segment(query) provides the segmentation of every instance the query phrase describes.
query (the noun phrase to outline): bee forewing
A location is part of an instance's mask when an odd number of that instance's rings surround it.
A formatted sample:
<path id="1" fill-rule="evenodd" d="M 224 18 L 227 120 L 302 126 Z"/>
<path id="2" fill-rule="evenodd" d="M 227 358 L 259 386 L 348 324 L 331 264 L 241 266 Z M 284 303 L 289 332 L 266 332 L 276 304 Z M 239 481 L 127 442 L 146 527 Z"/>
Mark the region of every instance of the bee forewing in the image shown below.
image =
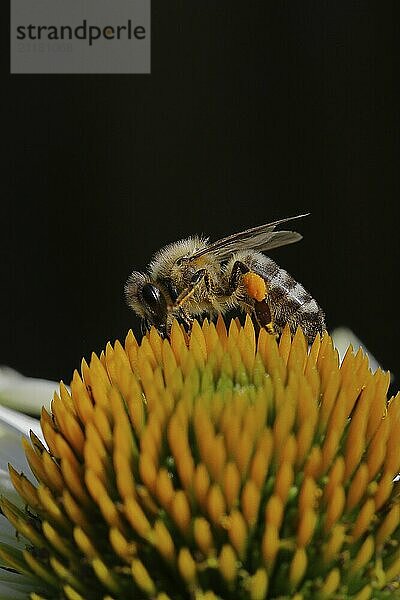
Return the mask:
<path id="1" fill-rule="evenodd" d="M 271 231 L 269 232 L 259 233 L 246 239 L 239 239 L 235 241 L 232 241 L 221 247 L 212 250 L 213 254 L 221 261 L 226 259 L 236 252 L 245 250 L 266 251 L 281 246 L 299 241 L 302 237 L 300 233 L 288 231 Z"/>
<path id="2" fill-rule="evenodd" d="M 292 231 L 274 231 L 275 227 L 290 220 L 302 217 L 307 215 L 297 215 L 297 216 L 284 219 L 252 228 L 246 230 L 226 237 L 216 241 L 191 256 L 191 260 L 208 253 L 212 252 L 214 256 L 220 260 L 224 260 L 228 258 L 235 252 L 242 250 L 249 250 L 264 251 L 299 241 L 303 237 L 299 233 Z"/>

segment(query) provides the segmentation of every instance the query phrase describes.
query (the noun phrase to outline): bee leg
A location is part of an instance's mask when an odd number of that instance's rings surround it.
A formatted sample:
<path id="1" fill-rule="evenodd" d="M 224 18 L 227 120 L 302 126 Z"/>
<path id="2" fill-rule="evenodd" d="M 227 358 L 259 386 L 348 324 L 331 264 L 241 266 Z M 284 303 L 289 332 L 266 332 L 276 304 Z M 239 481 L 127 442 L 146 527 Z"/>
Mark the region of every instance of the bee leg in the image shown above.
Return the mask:
<path id="1" fill-rule="evenodd" d="M 146 335 L 146 333 L 150 330 L 150 326 L 149 322 L 147 318 L 143 318 L 140 325 L 141 326 L 141 330 L 142 336 Z"/>
<path id="2" fill-rule="evenodd" d="M 181 292 L 178 297 L 174 303 L 174 309 L 182 307 L 193 295 L 195 293 L 196 289 L 201 282 L 205 283 L 208 293 L 211 289 L 210 280 L 206 269 L 201 269 L 196 271 L 191 280 L 190 286 Z"/>
<path id="3" fill-rule="evenodd" d="M 248 295 L 252 301 L 252 307 L 251 311 L 257 324 L 262 328 L 266 329 L 269 334 L 277 336 L 278 335 L 274 325 L 270 309 L 266 301 L 268 290 L 265 280 L 259 275 L 251 270 L 247 265 L 240 261 L 236 261 L 233 265 L 228 285 L 228 293 L 232 294 L 235 292 L 241 280 L 242 280 Z"/>
<path id="4" fill-rule="evenodd" d="M 194 318 L 189 315 L 186 312 L 184 318 L 184 319 L 187 330 L 189 334 L 191 332 L 194 320 Z"/>
<path id="5" fill-rule="evenodd" d="M 250 299 L 261 302 L 267 297 L 268 293 L 267 285 L 265 279 L 255 272 L 250 269 L 246 264 L 240 261 L 236 261 L 233 266 L 229 279 L 227 291 L 228 295 L 235 293 L 240 283 L 242 282 Z"/>
<path id="6" fill-rule="evenodd" d="M 278 333 L 275 328 L 272 317 L 271 312 L 266 300 L 259 301 L 255 300 L 254 305 L 254 311 L 256 319 L 260 327 L 264 328 L 270 335 L 278 336 Z"/>
<path id="7" fill-rule="evenodd" d="M 231 296 L 235 292 L 240 282 L 242 276 L 250 272 L 249 267 L 240 261 L 236 261 L 233 265 L 230 276 L 229 275 L 228 288 L 226 294 Z"/>
<path id="8" fill-rule="evenodd" d="M 178 311 L 177 315 L 180 321 L 182 321 L 182 322 L 185 327 L 187 332 L 190 333 L 191 331 L 194 320 L 194 318 L 186 312 L 180 307 Z"/>

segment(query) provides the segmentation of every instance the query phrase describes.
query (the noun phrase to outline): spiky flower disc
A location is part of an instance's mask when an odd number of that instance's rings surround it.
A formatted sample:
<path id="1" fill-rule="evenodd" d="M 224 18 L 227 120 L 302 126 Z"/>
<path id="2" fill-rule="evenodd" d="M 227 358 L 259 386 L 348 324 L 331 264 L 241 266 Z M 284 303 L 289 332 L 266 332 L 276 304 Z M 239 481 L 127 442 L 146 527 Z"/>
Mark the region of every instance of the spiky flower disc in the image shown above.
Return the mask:
<path id="1" fill-rule="evenodd" d="M 131 599 L 186 600 L 290 598 L 301 599 L 374 599 L 400 597 L 398 582 L 400 574 L 400 503 L 394 480 L 400 465 L 400 395 L 386 402 L 389 376 L 381 371 L 371 374 L 364 354 L 348 352 L 341 366 L 329 336 L 317 337 L 309 351 L 300 329 L 293 339 L 286 329 L 279 342 L 262 330 L 257 340 L 250 319 L 243 328 L 233 320 L 227 332 L 221 319 L 216 325 L 195 323 L 189 341 L 176 322 L 169 341 L 161 339 L 154 329 L 138 345 L 130 331 L 124 344 L 107 345 L 105 353 L 82 362 L 82 374 L 74 373 L 70 394 L 62 383 L 52 405 L 52 416 L 43 410 L 41 423 L 48 450 L 33 436 L 25 452 L 38 483 L 37 488 L 10 467 L 13 484 L 28 507 L 24 512 L 3 499 L 0 507 L 19 533 L 29 541 L 21 554 L 3 547 L 0 556 L 19 572 L 32 573 L 47 586 L 49 598 L 126 600 Z"/>

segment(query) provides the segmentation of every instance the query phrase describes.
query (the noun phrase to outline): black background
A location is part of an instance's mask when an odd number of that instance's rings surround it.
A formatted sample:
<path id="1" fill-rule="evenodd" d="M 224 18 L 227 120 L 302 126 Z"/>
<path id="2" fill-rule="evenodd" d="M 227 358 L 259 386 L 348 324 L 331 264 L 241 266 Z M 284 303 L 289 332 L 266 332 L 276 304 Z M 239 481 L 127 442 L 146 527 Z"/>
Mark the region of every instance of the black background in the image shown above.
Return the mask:
<path id="1" fill-rule="evenodd" d="M 353 329 L 384 367 L 399 374 L 398 225 L 399 178 L 398 109 L 394 91 L 399 72 L 395 2 L 316 1 L 312 2 L 162 2 L 152 0 L 152 75 L 9 75 L 6 5 L 2 5 L 4 34 L 2 94 L 7 104 L 2 130 L 1 323 L 0 361 L 28 375 L 68 380 L 82 357 L 101 350 L 109 339 L 124 338 L 129 326 L 139 333 L 138 321 L 124 304 L 123 285 L 131 270 L 144 268 L 154 251 L 168 242 L 199 232 L 215 238 L 264 222 L 308 211 L 312 214 L 295 225 L 305 238 L 299 244 L 274 251 L 272 257 L 308 288 L 325 309 L 329 328 L 344 324 Z"/>

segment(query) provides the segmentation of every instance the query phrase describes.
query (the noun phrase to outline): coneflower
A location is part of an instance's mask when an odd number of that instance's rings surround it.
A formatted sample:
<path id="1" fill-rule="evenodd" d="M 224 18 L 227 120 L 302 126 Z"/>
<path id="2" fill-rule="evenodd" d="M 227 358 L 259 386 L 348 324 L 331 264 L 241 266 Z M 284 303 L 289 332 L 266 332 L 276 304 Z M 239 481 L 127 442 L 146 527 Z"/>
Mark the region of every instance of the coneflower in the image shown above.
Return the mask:
<path id="1" fill-rule="evenodd" d="M 189 337 L 175 321 L 169 341 L 161 338 L 154 328 L 138 343 L 129 331 L 124 344 L 107 345 L 105 352 L 82 363 L 81 374 L 74 373 L 70 392 L 62 383 L 53 400 L 51 414 L 42 410 L 41 425 L 47 448 L 33 433 L 24 450 L 38 485 L 10 466 L 11 479 L 26 508 L 22 510 L 3 497 L 0 509 L 27 545 L 21 550 L 2 544 L 0 557 L 13 571 L 33 577 L 32 600 L 43 598 L 77 600 L 147 599 L 168 600 L 358 599 L 400 598 L 400 501 L 395 479 L 400 467 L 400 395 L 387 400 L 389 375 L 378 369 L 373 375 L 363 352 L 348 351 L 341 365 L 329 335 L 318 336 L 309 349 L 300 329 L 293 338 L 286 329 L 278 342 L 262 329 L 257 338 L 250 318 L 243 326 L 232 320 L 228 330 L 220 318 L 216 325 L 196 322 Z"/>

